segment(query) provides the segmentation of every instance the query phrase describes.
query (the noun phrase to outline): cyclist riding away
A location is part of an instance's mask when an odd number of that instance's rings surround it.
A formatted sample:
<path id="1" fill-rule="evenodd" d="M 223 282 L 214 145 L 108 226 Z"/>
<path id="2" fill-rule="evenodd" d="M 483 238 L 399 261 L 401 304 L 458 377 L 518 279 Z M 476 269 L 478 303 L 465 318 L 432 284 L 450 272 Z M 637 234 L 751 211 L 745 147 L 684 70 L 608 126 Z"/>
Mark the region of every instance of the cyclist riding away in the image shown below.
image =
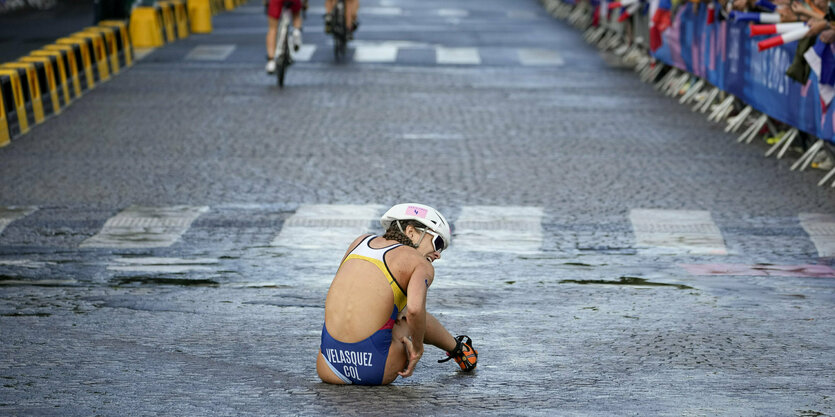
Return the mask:
<path id="1" fill-rule="evenodd" d="M 348 35 L 348 40 L 353 40 L 353 32 L 358 29 L 359 24 L 357 17 L 359 6 L 359 0 L 345 0 L 346 15 L 345 18 L 346 27 L 349 28 Z M 325 0 L 325 13 L 324 17 L 325 23 L 325 33 L 329 34 L 332 33 L 333 16 L 332 13 L 334 6 L 338 0 Z"/>
<path id="2" fill-rule="evenodd" d="M 271 74 L 275 72 L 276 64 L 274 59 L 277 45 L 277 38 L 278 24 L 285 5 L 288 5 L 293 15 L 293 22 L 292 43 L 294 50 L 298 51 L 302 43 L 302 17 L 301 13 L 302 9 L 306 7 L 307 0 L 264 0 L 265 12 L 268 17 L 268 31 L 266 37 L 266 42 L 267 58 L 266 71 Z"/>
<path id="3" fill-rule="evenodd" d="M 419 204 L 399 204 L 388 210 L 380 220 L 386 234 L 379 236 L 369 234 L 359 236 L 350 245 L 327 293 L 320 349 L 317 356 L 317 373 L 323 382 L 335 384 L 381 385 L 391 383 L 398 377 L 411 377 L 424 351 L 424 344 L 431 344 L 446 351 L 447 358 L 438 362 L 454 359 L 463 371 L 472 371 L 477 365 L 477 352 L 468 336 L 453 337 L 425 308 L 427 293 L 434 279 L 433 263 L 449 245 L 451 240 L 450 227 L 445 218 L 432 207 Z"/>

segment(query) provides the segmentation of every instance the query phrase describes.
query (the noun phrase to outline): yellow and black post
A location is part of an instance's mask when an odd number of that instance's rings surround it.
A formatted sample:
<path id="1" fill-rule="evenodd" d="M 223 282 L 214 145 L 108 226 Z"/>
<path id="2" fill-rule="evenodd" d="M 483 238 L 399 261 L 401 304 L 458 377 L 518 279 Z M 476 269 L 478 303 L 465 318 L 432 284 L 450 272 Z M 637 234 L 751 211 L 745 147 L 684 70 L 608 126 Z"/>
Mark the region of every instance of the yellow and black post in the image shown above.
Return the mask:
<path id="1" fill-rule="evenodd" d="M 26 113 L 26 106 L 18 71 L 13 69 L 4 69 L 0 68 L 0 88 L 6 108 L 5 110 L 11 138 L 27 133 L 29 129 L 28 117 Z"/>
<path id="2" fill-rule="evenodd" d="M 105 53 L 109 60 L 110 68 L 110 73 L 114 75 L 119 73 L 120 69 L 116 29 L 112 27 L 96 26 L 85 28 L 85 32 L 101 35 L 100 36 L 104 39 Z"/>
<path id="3" fill-rule="evenodd" d="M 0 68 L 16 70 L 19 75 L 25 104 L 30 126 L 41 123 L 45 118 L 42 99 L 37 78 L 37 72 L 34 64 L 22 62 L 12 62 L 0 65 Z"/>
<path id="4" fill-rule="evenodd" d="M 122 67 L 128 67 L 133 65 L 133 50 L 127 26 L 125 22 L 117 20 L 107 20 L 99 22 L 99 26 L 115 28 L 119 32 L 118 41 L 118 45 L 121 63 Z"/>
<path id="5" fill-rule="evenodd" d="M 33 56 L 27 56 L 20 59 L 21 62 L 33 63 L 36 67 L 38 74 L 38 79 L 40 90 L 43 100 L 43 104 L 45 115 L 57 114 L 61 114 L 61 95 L 58 88 L 59 82 L 59 77 L 55 69 L 55 62 L 54 58 Z"/>
<path id="6" fill-rule="evenodd" d="M 110 73 L 107 60 L 107 55 L 104 38 L 101 33 L 93 33 L 83 31 L 72 34 L 70 37 L 86 40 L 91 52 L 91 58 L 93 58 L 95 62 L 97 81 L 102 82 L 110 79 Z"/>
<path id="7" fill-rule="evenodd" d="M 10 142 L 11 137 L 11 133 L 9 129 L 9 124 L 7 120 L 5 108 L 4 103 L 4 96 L 2 91 L 0 91 L 0 147 L 7 146 Z M 0 76 L 0 82 L 2 82 L 2 76 Z"/>
<path id="8" fill-rule="evenodd" d="M 77 70 L 78 70 L 82 86 L 82 90 L 87 91 L 95 87 L 94 71 L 92 67 L 92 61 L 87 41 L 83 39 L 73 38 L 59 38 L 54 45 L 60 47 L 62 46 L 70 48 L 74 56 Z M 45 48 L 50 49 L 54 46 L 49 45 Z"/>
<path id="9" fill-rule="evenodd" d="M 72 99 L 80 97 L 82 92 L 80 79 L 75 59 L 75 55 L 70 48 L 66 49 L 61 49 L 65 45 L 52 45 L 54 48 L 45 47 L 44 49 L 33 51 L 30 55 L 37 56 L 42 56 L 57 57 L 58 67 L 59 74 L 63 74 L 62 83 L 64 84 L 65 98 L 65 102 L 68 106 Z"/>

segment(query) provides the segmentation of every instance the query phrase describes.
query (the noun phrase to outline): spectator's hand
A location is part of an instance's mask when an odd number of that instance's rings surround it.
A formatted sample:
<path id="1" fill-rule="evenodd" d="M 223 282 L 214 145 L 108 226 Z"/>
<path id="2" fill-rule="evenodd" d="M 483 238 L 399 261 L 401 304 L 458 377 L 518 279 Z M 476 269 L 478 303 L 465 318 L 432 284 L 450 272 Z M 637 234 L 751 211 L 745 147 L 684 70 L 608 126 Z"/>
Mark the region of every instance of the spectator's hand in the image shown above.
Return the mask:
<path id="1" fill-rule="evenodd" d="M 829 25 L 827 21 L 823 19 L 814 18 L 809 21 L 808 24 L 810 28 L 809 32 L 807 33 L 806 37 L 814 37 L 816 36 L 825 30 L 829 28 Z"/>
<path id="2" fill-rule="evenodd" d="M 781 18 L 781 22 L 794 22 L 799 20 L 797 15 L 792 11 L 791 7 L 787 6 L 778 7 L 777 11 Z"/>
<path id="3" fill-rule="evenodd" d="M 794 13 L 803 20 L 807 20 L 811 18 L 824 18 L 824 16 L 806 7 L 803 3 L 797 2 L 792 2 L 791 6 Z"/>
<path id="4" fill-rule="evenodd" d="M 733 3 L 733 10 L 739 11 L 743 11 L 747 10 L 748 4 L 747 0 L 734 0 Z"/>
<path id="5" fill-rule="evenodd" d="M 819 40 L 824 43 L 829 44 L 834 43 L 835 41 L 835 30 L 832 29 L 828 29 L 823 31 L 820 35 Z"/>

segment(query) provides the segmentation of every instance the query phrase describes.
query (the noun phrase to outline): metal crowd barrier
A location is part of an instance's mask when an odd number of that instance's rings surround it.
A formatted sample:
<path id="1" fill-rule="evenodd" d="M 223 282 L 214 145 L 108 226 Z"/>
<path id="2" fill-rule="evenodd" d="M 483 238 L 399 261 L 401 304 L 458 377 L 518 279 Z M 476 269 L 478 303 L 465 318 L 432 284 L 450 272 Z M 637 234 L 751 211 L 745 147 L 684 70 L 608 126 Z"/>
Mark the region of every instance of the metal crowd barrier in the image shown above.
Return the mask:
<path id="1" fill-rule="evenodd" d="M 600 49 L 610 51 L 621 59 L 623 63 L 634 68 L 642 81 L 654 84 L 655 89 L 668 96 L 677 98 L 679 103 L 692 106 L 692 110 L 707 114 L 708 120 L 718 123 L 726 123 L 725 132 L 742 132 L 736 142 L 749 143 L 759 137 L 772 146 L 764 153 L 766 157 L 773 155 L 781 159 L 802 134 L 798 129 L 781 124 L 764 113 L 759 113 L 742 101 L 712 85 L 704 79 L 656 60 L 649 54 L 649 17 L 641 13 L 635 13 L 620 22 L 620 9 L 611 10 L 608 17 L 599 17 L 597 26 L 592 24 L 594 10 L 589 1 L 579 0 L 575 2 L 559 0 L 540 0 L 548 13 L 557 18 L 563 20 L 584 31 L 584 39 Z M 817 138 L 791 166 L 791 170 L 805 170 L 824 154 L 832 161 L 832 156 L 824 140 Z M 835 167 L 832 167 L 817 184 L 822 187 L 831 180 L 830 187 L 835 189 Z"/>

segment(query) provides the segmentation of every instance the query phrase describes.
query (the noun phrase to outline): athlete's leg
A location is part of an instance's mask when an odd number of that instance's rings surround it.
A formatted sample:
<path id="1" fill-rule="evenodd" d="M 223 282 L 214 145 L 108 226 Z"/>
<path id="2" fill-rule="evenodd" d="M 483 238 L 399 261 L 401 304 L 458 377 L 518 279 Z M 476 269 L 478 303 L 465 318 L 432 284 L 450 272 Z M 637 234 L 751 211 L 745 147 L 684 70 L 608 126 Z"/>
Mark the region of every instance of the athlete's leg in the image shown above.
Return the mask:
<path id="1" fill-rule="evenodd" d="M 345 384 L 345 382 L 335 374 L 333 372 L 328 365 L 320 350 L 317 355 L 317 362 L 316 366 L 318 375 L 322 381 L 327 383 L 334 384 Z"/>
<path id="2" fill-rule="evenodd" d="M 266 45 L 267 55 L 268 59 L 273 59 L 275 55 L 277 38 L 278 19 L 276 18 L 268 17 L 268 29 L 266 37 Z"/>
<path id="3" fill-rule="evenodd" d="M 345 18 L 346 20 L 346 26 L 348 30 L 352 30 L 354 21 L 355 21 L 358 12 L 359 4 L 359 0 L 345 0 L 346 14 Z"/>
<path id="4" fill-rule="evenodd" d="M 333 8 L 336 1 L 337 0 L 326 0 L 325 3 L 325 11 L 326 13 L 330 13 Z"/>
<path id="5" fill-rule="evenodd" d="M 408 361 L 408 353 L 405 346 L 401 341 L 401 337 L 410 337 L 410 331 L 405 319 L 398 319 L 395 323 L 392 329 L 392 339 L 391 344 L 386 362 L 385 371 L 383 376 L 382 385 L 389 384 L 397 378 L 399 372 L 406 368 Z"/>
<path id="6" fill-rule="evenodd" d="M 424 337 L 424 343 L 430 344 L 448 352 L 452 351 L 456 346 L 456 340 L 434 316 L 427 312 L 426 315 L 426 329 Z"/>

